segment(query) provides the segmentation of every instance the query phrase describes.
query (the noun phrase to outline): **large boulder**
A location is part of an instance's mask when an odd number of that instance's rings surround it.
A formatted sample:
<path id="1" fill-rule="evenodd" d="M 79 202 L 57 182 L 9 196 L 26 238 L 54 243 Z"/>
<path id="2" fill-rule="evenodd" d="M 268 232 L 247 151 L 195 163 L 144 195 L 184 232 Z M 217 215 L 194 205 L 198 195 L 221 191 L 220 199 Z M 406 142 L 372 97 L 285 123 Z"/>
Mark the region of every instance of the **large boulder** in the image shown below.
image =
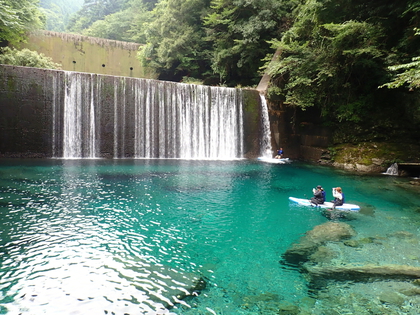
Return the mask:
<path id="1" fill-rule="evenodd" d="M 319 265 L 305 264 L 304 268 L 314 282 L 317 278 L 324 280 L 329 279 L 331 280 L 358 281 L 377 279 L 401 279 L 405 280 L 410 279 L 416 279 L 420 278 L 420 267 L 404 265 L 399 265 L 391 264 L 385 265 L 367 264 L 363 265 L 357 264 L 349 264 L 336 266 L 328 265 Z"/>
<path id="2" fill-rule="evenodd" d="M 319 247 L 327 242 L 335 242 L 350 238 L 356 235 L 356 233 L 350 225 L 340 222 L 328 222 L 323 224 L 316 226 L 305 234 L 299 241 L 299 242 L 292 245 L 282 256 L 286 263 L 294 265 L 300 264 L 308 260 L 310 255 L 312 255 Z"/>

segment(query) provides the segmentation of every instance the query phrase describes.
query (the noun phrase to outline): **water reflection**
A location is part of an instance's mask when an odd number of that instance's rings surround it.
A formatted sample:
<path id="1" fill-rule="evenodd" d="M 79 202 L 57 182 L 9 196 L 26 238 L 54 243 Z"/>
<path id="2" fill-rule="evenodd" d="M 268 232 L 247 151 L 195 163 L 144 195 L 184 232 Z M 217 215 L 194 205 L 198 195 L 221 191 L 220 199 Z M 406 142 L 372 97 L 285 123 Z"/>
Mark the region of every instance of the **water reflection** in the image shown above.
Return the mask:
<path id="1" fill-rule="evenodd" d="M 74 311 L 84 314 L 106 313 L 125 314 L 238 314 L 277 314 L 290 303 L 292 308 L 319 314 L 331 307 L 330 298 L 344 307 L 365 306 L 360 289 L 368 290 L 369 286 L 344 281 L 328 280 L 316 291 L 299 267 L 279 264 L 282 254 L 307 231 L 330 220 L 317 210 L 293 206 L 288 201 L 289 195 L 300 197 L 319 182 L 325 187 L 344 186 L 348 198 L 368 210 L 360 213 L 351 221 L 339 217 L 358 232 L 352 243 L 329 243 L 322 246 L 324 253 L 336 253 L 331 261 L 340 264 L 345 261 L 377 263 L 382 262 L 415 266 L 420 261 L 415 253 L 409 253 L 419 243 L 418 195 L 397 185 L 387 177 L 358 176 L 305 165 L 267 165 L 244 161 L 227 162 L 197 161 L 141 161 L 137 160 L 99 161 L 56 160 L 52 161 L 11 163 L 0 167 L 0 206 L 3 214 L 0 218 L 0 302 L 1 312 L 13 314 L 69 314 Z M 354 294 L 351 306 L 339 298 L 338 292 Z M 416 298 L 407 299 L 411 304 Z M 372 301 L 376 298 L 371 291 Z M 408 234 L 398 234 L 402 230 Z"/>

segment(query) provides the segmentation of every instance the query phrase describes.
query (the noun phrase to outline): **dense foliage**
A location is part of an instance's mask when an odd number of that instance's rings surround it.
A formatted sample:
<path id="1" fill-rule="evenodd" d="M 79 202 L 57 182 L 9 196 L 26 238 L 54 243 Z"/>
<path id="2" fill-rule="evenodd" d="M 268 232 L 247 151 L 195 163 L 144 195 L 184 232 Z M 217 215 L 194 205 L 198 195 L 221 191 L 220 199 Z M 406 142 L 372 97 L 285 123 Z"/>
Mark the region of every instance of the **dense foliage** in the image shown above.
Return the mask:
<path id="1" fill-rule="evenodd" d="M 356 134 L 360 136 L 364 133 L 374 138 L 388 139 L 399 130 L 407 130 L 408 125 L 418 130 L 420 120 L 417 119 L 420 108 L 418 102 L 412 102 L 411 97 L 400 91 L 392 91 L 377 88 L 390 80 L 390 70 L 396 69 L 392 65 L 420 54 L 420 40 L 415 34 L 419 16 L 420 1 L 382 1 L 342 0 L 330 1 L 312 0 L 304 2 L 297 7 L 293 26 L 279 38 L 271 40 L 272 46 L 280 51 L 280 59 L 270 65 L 268 70 L 272 77 L 272 85 L 269 91 L 270 97 L 301 108 L 316 106 L 321 110 L 323 118 L 332 125 L 345 130 L 340 132 L 341 136 L 349 133 L 349 139 Z"/>
<path id="2" fill-rule="evenodd" d="M 220 82 L 225 82 L 229 85 L 240 84 L 252 85 L 257 84 L 260 77 L 259 68 L 266 54 L 271 52 L 268 41 L 274 38 L 280 38 L 283 32 L 291 23 L 291 12 L 297 1 L 265 0 L 254 1 L 246 0 L 212 0 L 208 14 L 204 19 L 204 24 L 207 35 L 207 41 L 213 46 L 209 56 L 214 73 L 218 74 Z"/>
<path id="3" fill-rule="evenodd" d="M 27 31 L 37 29 L 42 27 L 44 22 L 44 17 L 38 7 L 38 0 L 0 0 L 0 41 L 3 45 L 8 43 L 15 44 L 25 40 Z"/>
<path id="4" fill-rule="evenodd" d="M 101 20 L 110 15 L 117 12 L 121 11 L 125 8 L 126 0 L 84 0 L 84 3 L 81 9 L 71 19 L 68 26 L 68 30 L 72 32 L 80 33 L 85 29 L 91 26 L 95 21 Z"/>
<path id="5" fill-rule="evenodd" d="M 18 50 L 14 48 L 4 47 L 0 49 L 0 64 L 4 64 L 20 66 L 34 67 L 38 68 L 55 69 L 60 69 L 61 65 L 53 62 L 51 58 L 37 52 L 26 49 Z"/>
<path id="6" fill-rule="evenodd" d="M 40 4 L 41 10 L 45 15 L 46 19 L 45 29 L 52 31 L 63 32 L 68 24 L 71 16 L 80 9 L 84 1 L 82 0 L 40 0 Z"/>

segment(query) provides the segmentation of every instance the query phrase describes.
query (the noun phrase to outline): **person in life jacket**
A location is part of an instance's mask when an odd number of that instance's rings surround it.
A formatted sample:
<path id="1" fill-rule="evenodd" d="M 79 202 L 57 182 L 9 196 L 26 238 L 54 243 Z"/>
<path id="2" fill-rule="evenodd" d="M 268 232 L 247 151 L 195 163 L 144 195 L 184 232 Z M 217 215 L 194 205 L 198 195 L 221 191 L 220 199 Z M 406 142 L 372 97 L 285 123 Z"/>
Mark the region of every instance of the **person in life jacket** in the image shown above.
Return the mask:
<path id="1" fill-rule="evenodd" d="M 312 198 L 311 199 L 311 203 L 315 204 L 316 205 L 323 204 L 325 201 L 325 196 L 326 194 L 324 190 L 321 185 L 319 185 L 315 188 L 317 189 L 313 188 L 313 194 L 314 194 Z"/>
<path id="2" fill-rule="evenodd" d="M 276 159 L 280 159 L 283 158 L 283 150 L 281 147 L 278 151 L 277 149 L 277 155 L 275 157 Z"/>
<path id="3" fill-rule="evenodd" d="M 342 206 L 343 205 L 345 200 L 344 195 L 342 191 L 341 187 L 337 187 L 332 189 L 332 192 L 334 199 L 332 202 L 333 202 L 333 209 L 338 206 Z"/>

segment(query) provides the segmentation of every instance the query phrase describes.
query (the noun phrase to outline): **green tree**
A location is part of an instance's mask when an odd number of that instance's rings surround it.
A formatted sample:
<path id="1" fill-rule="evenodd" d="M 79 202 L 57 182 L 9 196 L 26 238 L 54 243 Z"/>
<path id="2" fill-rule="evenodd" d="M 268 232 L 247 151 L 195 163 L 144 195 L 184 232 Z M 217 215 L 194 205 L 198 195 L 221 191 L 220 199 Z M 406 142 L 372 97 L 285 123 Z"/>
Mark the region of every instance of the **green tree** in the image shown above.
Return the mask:
<path id="1" fill-rule="evenodd" d="M 295 19 L 291 28 L 279 39 L 272 40 L 273 47 L 280 52 L 280 57 L 269 66 L 268 71 L 272 77 L 268 95 L 271 100 L 281 102 L 304 109 L 313 106 L 320 110 L 323 123 L 334 127 L 341 140 L 366 139 L 383 139 L 402 137 L 402 133 L 409 126 L 420 125 L 413 118 L 413 99 L 409 99 L 398 90 L 378 89 L 379 85 L 389 82 L 389 73 L 388 66 L 408 62 L 407 57 L 420 55 L 420 42 L 414 35 L 413 29 L 419 20 L 419 1 L 403 0 L 397 2 L 389 0 L 380 1 L 342 0 L 329 1 L 321 0 L 305 0 L 295 10 Z"/>
<path id="2" fill-rule="evenodd" d="M 379 5 L 378 1 L 329 1 L 309 0 L 297 8 L 295 21 L 292 28 L 284 34 L 281 40 L 272 41 L 274 48 L 282 50 L 279 62 L 273 63 L 269 71 L 273 78 L 270 96 L 282 99 L 287 103 L 304 108 L 311 106 L 317 106 L 322 109 L 325 117 L 340 122 L 344 121 L 359 122 L 371 111 L 375 109 L 375 102 L 382 101 L 377 89 L 378 83 L 386 78 L 386 63 L 396 57 L 389 51 L 399 46 L 410 18 L 405 11 L 406 7 L 393 1 L 382 1 Z"/>
<path id="3" fill-rule="evenodd" d="M 400 73 L 395 74 L 392 81 L 384 84 L 379 87 L 385 87 L 393 89 L 401 87 L 407 87 L 411 92 L 415 89 L 420 89 L 420 57 L 413 57 L 412 62 L 405 64 L 401 64 L 389 67 L 389 71 L 398 72 Z"/>
<path id="4" fill-rule="evenodd" d="M 263 64 L 262 59 L 269 53 L 274 53 L 267 41 L 273 38 L 278 38 L 291 22 L 291 9 L 296 5 L 296 1 L 290 0 L 286 1 L 272 0 L 211 0 L 211 12 L 205 18 L 205 24 L 207 36 L 213 47 L 211 54 L 211 65 L 214 72 L 219 75 L 221 81 L 226 81 L 229 85 L 242 84 L 250 85 L 257 84 L 260 77 L 259 69 Z"/>
<path id="5" fill-rule="evenodd" d="M 160 78 L 163 79 L 179 81 L 184 76 L 190 76 L 198 78 L 209 76 L 208 45 L 205 39 L 205 33 L 202 27 L 202 19 L 205 15 L 209 4 L 209 0 L 161 0 L 156 6 L 152 12 L 152 22 L 146 24 L 145 29 L 147 44 L 141 53 L 141 58 L 151 67 L 157 70 L 160 74 Z"/>
<path id="6" fill-rule="evenodd" d="M 18 50 L 14 48 L 5 47 L 1 49 L 0 60 L 0 64 L 4 64 L 20 66 L 34 67 L 39 68 L 56 69 L 60 69 L 61 65 L 53 62 L 51 58 L 44 55 L 31 50 L 27 49 Z"/>
<path id="7" fill-rule="evenodd" d="M 48 30 L 61 32 L 65 31 L 67 25 L 72 14 L 76 12 L 81 8 L 83 4 L 83 0 L 40 0 L 40 7 L 41 11 L 45 14 L 46 19 L 46 23 L 45 28 Z"/>
<path id="8" fill-rule="evenodd" d="M 129 0 L 84 0 L 84 3 L 82 7 L 70 20 L 68 26 L 68 31 L 78 33 L 80 34 L 83 30 L 88 28 L 96 21 L 104 19 L 108 15 L 118 12 L 124 9 L 126 4 Z"/>
<path id="9" fill-rule="evenodd" d="M 44 22 L 44 17 L 38 8 L 36 0 L 0 0 L 0 41 L 12 44 L 16 44 L 21 41 L 24 41 L 26 37 L 26 32 L 36 29 L 42 28 Z"/>
<path id="10" fill-rule="evenodd" d="M 153 5 L 150 3 L 144 3 L 143 0 L 133 0 L 128 3 L 128 8 L 124 10 L 108 15 L 102 20 L 95 21 L 89 28 L 83 30 L 82 34 L 89 36 L 98 37 L 116 40 L 129 41 L 140 43 L 146 43 L 145 32 L 145 24 L 151 21 L 151 13 L 150 9 Z"/>

